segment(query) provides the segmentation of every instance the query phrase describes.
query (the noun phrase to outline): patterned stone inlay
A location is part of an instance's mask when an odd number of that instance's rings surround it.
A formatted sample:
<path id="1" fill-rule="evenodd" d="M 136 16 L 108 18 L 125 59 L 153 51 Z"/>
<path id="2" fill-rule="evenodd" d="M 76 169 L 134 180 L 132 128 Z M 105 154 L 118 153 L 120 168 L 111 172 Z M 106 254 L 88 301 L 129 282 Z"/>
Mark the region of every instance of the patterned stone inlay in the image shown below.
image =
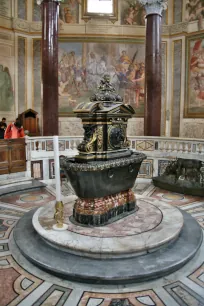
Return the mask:
<path id="1" fill-rule="evenodd" d="M 138 205 L 139 209 L 137 212 L 129 216 L 128 217 L 128 223 L 127 221 L 127 217 L 123 218 L 122 219 L 105 226 L 99 227 L 84 227 L 72 224 L 68 220 L 68 218 L 72 213 L 70 210 L 70 206 L 66 206 L 65 213 L 66 222 L 68 221 L 69 225 L 68 230 L 77 233 L 84 235 L 96 237 L 102 237 L 106 238 L 113 237 L 123 237 L 135 235 L 148 231 L 150 231 L 154 228 L 158 226 L 162 220 L 162 212 L 156 207 L 148 203 L 145 203 L 141 200 Z M 144 217 L 148 214 L 148 218 Z"/>
<path id="2" fill-rule="evenodd" d="M 183 226 L 183 216 L 179 210 L 163 202 L 149 200 L 148 198 L 143 199 L 138 199 L 137 203 L 139 210 L 133 214 L 103 227 L 86 227 L 73 224 L 69 219 L 72 214 L 74 200 L 65 205 L 65 218 L 64 223 L 68 224 L 68 230 L 64 231 L 59 234 L 51 228 L 55 223 L 54 218 L 53 220 L 55 202 L 51 203 L 37 210 L 33 217 L 33 226 L 40 236 L 53 244 L 63 248 L 68 248 L 69 252 L 73 250 L 79 252 L 84 252 L 88 254 L 88 256 L 97 256 L 100 252 L 100 257 L 113 254 L 123 254 L 136 252 L 145 252 L 150 249 L 156 248 L 176 238 L 180 232 Z"/>
<path id="3" fill-rule="evenodd" d="M 38 201 L 43 200 L 43 196 L 39 195 L 28 195 L 20 197 L 20 200 L 24 202 L 34 202 Z"/>
<path id="4" fill-rule="evenodd" d="M 164 194 L 162 197 L 167 200 L 183 200 L 184 198 L 185 197 L 179 194 L 171 193 L 167 193 L 169 194 Z"/>

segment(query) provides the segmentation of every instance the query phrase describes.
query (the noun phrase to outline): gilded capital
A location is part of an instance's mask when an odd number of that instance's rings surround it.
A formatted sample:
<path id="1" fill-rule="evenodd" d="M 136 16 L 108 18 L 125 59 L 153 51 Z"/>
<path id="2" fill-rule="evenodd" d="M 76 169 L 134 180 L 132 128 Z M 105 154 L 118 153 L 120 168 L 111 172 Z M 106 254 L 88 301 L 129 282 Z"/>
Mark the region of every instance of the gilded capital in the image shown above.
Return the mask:
<path id="1" fill-rule="evenodd" d="M 168 0 L 138 0 L 138 2 L 144 6 L 146 11 L 146 15 L 153 14 L 157 14 L 162 15 L 162 11 L 168 8 L 167 7 Z"/>

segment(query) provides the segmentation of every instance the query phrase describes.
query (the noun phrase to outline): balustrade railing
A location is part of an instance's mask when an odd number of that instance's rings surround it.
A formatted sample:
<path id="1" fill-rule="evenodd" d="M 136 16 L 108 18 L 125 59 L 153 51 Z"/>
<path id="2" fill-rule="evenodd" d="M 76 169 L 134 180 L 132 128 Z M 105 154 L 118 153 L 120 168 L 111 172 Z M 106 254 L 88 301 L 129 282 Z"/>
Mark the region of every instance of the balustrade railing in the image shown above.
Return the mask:
<path id="1" fill-rule="evenodd" d="M 204 140 L 200 139 L 164 137 L 135 136 L 129 136 L 130 145 L 131 149 L 138 151 L 153 152 L 164 152 L 180 153 L 189 154 L 204 154 Z M 26 137 L 27 148 L 28 148 L 30 152 L 53 152 L 53 140 L 51 136 L 47 137 Z M 81 136 L 59 136 L 59 150 L 65 152 L 73 152 L 77 151 L 78 144 L 82 141 L 83 137 Z"/>
<path id="2" fill-rule="evenodd" d="M 27 146 L 29 143 L 31 151 L 38 152 L 49 152 L 53 151 L 53 137 L 51 136 L 46 136 L 48 137 L 42 136 L 44 137 L 26 137 Z M 77 150 L 77 148 L 78 144 L 82 141 L 83 137 L 70 136 L 62 137 L 64 136 L 59 136 L 59 150 L 62 151 L 73 151 Z"/>
<path id="3" fill-rule="evenodd" d="M 191 139 L 186 138 L 160 137 L 136 136 L 131 136 L 127 138 L 130 140 L 131 146 L 132 149 L 137 151 L 154 152 L 154 154 L 159 153 L 177 153 L 180 155 L 181 153 L 186 155 L 189 154 L 204 154 L 204 139 Z"/>
<path id="4" fill-rule="evenodd" d="M 204 161 L 204 139 L 190 139 L 184 138 L 162 137 L 136 136 L 130 136 L 128 138 L 130 142 L 130 148 L 137 151 L 144 152 L 148 158 L 144 162 L 144 166 L 138 176 L 140 178 L 151 179 L 152 176 L 157 176 L 162 171 L 159 164 L 165 163 L 166 166 L 172 159 L 181 157 L 182 158 L 195 159 Z M 42 167 L 41 172 L 43 172 L 43 178 L 45 181 L 53 178 L 50 169 L 53 162 L 54 155 L 53 146 L 53 137 L 46 137 L 26 137 L 27 148 L 26 152 L 27 160 L 27 171 L 29 176 L 32 172 L 35 178 L 35 164 L 40 164 L 37 166 Z M 75 156 L 78 152 L 77 147 L 84 137 L 81 136 L 59 136 L 59 154 L 70 157 Z"/>

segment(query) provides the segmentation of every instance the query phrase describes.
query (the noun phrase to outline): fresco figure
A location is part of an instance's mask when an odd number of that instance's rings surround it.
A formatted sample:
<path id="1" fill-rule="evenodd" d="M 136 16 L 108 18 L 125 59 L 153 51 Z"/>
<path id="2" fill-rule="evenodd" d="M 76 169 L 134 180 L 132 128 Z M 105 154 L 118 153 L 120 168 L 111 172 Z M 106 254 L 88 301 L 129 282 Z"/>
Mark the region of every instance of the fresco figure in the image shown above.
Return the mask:
<path id="1" fill-rule="evenodd" d="M 74 23 L 78 23 L 79 15 L 79 4 L 81 4 L 81 1 L 79 0 L 67 0 L 61 4 L 59 8 L 59 18 L 61 22 L 69 23 L 73 24 Z"/>
<path id="2" fill-rule="evenodd" d="M 191 101 L 193 101 L 193 97 L 195 97 L 194 105 L 195 104 L 197 104 L 202 107 L 204 106 L 204 39 L 198 39 L 194 44 L 193 49 L 192 47 L 192 52 L 190 60 L 190 81 Z"/>
<path id="3" fill-rule="evenodd" d="M 127 0 L 123 2 L 123 7 L 121 11 L 122 14 L 121 19 L 122 24 L 129 25 L 145 25 L 145 17 L 146 13 L 144 7 L 135 0 Z"/>
<path id="4" fill-rule="evenodd" d="M 203 27 L 204 8 L 204 0 L 188 0 L 186 4 L 186 8 L 187 18 L 186 16 L 187 21 L 191 21 L 198 20 L 198 28 L 200 31 Z"/>
<path id="5" fill-rule="evenodd" d="M 59 106 L 60 110 L 72 110 L 77 104 L 85 100 L 89 101 L 90 96 L 95 92 L 103 76 L 106 74 L 110 75 L 111 83 L 119 94 L 124 97 L 124 103 L 129 103 L 133 108 L 137 109 L 139 114 L 143 114 L 144 108 L 144 45 L 139 43 L 138 48 L 132 44 L 128 45 L 113 43 L 114 44 L 102 43 L 82 43 L 84 44 L 72 43 L 69 44 L 61 42 L 59 50 L 59 66 L 58 71 L 59 97 Z"/>
<path id="6" fill-rule="evenodd" d="M 13 94 L 12 81 L 10 73 L 8 67 L 3 68 L 3 65 L 0 65 L 0 109 L 3 111 L 8 111 L 10 110 L 13 103 Z"/>

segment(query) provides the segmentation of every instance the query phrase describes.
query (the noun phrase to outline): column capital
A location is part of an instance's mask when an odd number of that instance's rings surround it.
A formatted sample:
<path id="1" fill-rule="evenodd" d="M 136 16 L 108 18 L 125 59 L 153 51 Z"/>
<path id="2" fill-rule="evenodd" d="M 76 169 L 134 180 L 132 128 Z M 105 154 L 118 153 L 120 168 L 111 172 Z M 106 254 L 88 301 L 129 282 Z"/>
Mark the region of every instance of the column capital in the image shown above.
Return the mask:
<path id="1" fill-rule="evenodd" d="M 56 3 L 64 2 L 64 0 L 46 0 L 46 2 L 58 2 Z M 40 5 L 41 5 L 44 0 L 36 0 L 37 4 Z"/>
<path id="2" fill-rule="evenodd" d="M 168 8 L 167 7 L 168 0 L 138 0 L 138 2 L 144 6 L 146 11 L 146 16 L 150 14 L 157 14 L 162 15 L 162 11 Z"/>

